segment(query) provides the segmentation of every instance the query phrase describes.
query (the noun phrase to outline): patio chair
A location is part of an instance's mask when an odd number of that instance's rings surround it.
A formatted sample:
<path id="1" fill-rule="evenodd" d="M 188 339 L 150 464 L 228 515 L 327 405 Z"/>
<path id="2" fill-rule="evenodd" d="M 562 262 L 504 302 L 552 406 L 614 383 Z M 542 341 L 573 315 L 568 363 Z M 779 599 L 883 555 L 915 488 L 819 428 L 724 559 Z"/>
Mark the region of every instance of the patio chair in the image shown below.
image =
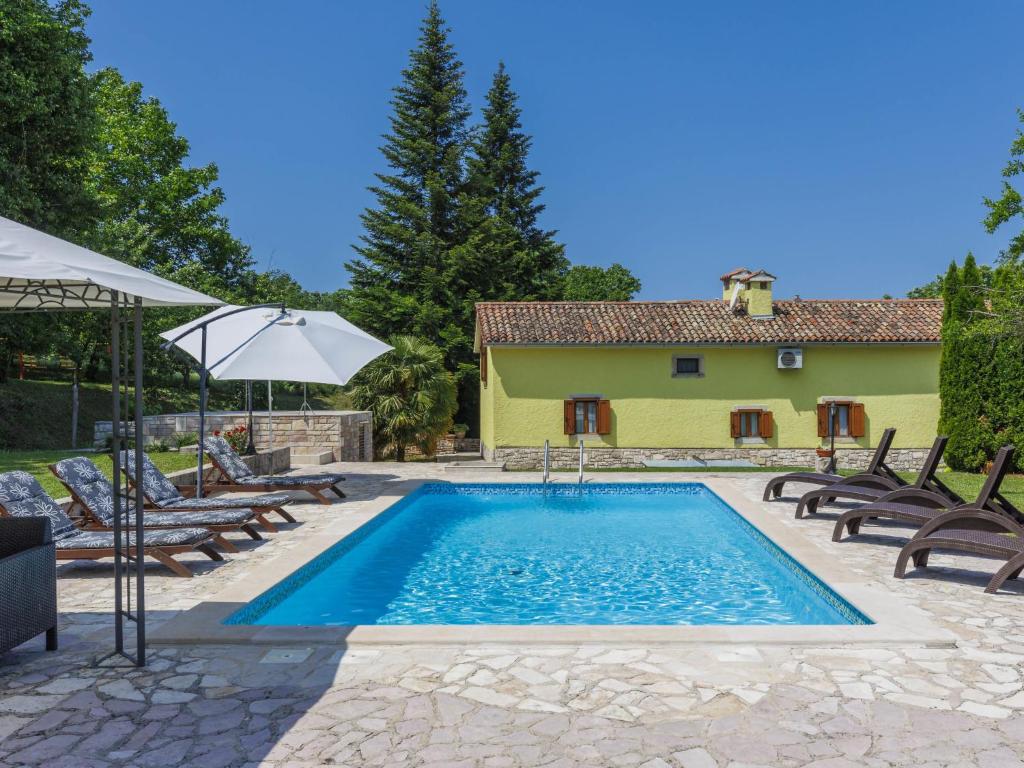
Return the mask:
<path id="1" fill-rule="evenodd" d="M 248 508 L 257 513 L 257 518 L 267 531 L 272 532 L 279 530 L 264 516 L 270 512 L 275 512 L 288 522 L 295 522 L 295 518 L 283 508 L 291 499 L 285 493 L 263 494 L 258 496 L 186 498 L 179 490 L 155 465 L 147 454 L 143 453 L 142 474 L 144 495 L 148 504 L 159 510 L 169 512 L 218 510 Z M 137 483 L 134 450 L 121 452 L 121 467 L 133 488 Z"/>
<path id="2" fill-rule="evenodd" d="M 820 502 L 829 503 L 837 499 L 851 499 L 866 502 L 878 501 L 885 497 L 890 500 L 900 500 L 920 499 L 942 506 L 951 507 L 965 502 L 956 493 L 935 476 L 948 440 L 947 436 L 939 436 L 935 440 L 913 484 L 894 490 L 885 488 L 841 483 L 809 491 L 801 497 L 796 508 L 795 517 L 799 519 L 807 512 L 816 513 Z"/>
<path id="3" fill-rule="evenodd" d="M 942 503 L 940 498 L 926 494 L 902 495 L 898 492 L 887 495 L 876 501 L 843 513 L 836 522 L 833 532 L 833 541 L 841 541 L 845 527 L 849 535 L 856 535 L 864 521 L 870 519 L 888 519 L 907 523 L 920 527 L 945 514 L 951 509 L 983 509 L 1011 520 L 1024 521 L 1024 515 L 1008 500 L 999 491 L 1014 452 L 1014 446 L 1005 446 L 998 451 L 991 468 L 975 500 L 969 504 L 965 503 L 959 504 Z"/>
<path id="4" fill-rule="evenodd" d="M 219 476 L 211 483 L 205 483 L 204 488 L 213 491 L 256 491 L 265 492 L 279 490 L 306 491 L 323 504 L 328 505 L 332 503 L 322 492 L 329 490 L 344 499 L 345 495 L 337 485 L 345 479 L 343 475 L 332 473 L 325 473 L 313 475 L 270 475 L 256 476 L 223 437 L 204 438 L 204 448 Z"/>
<path id="5" fill-rule="evenodd" d="M 50 521 L 56 560 L 97 560 L 114 556 L 115 539 L 113 533 L 108 531 L 86 531 L 79 528 L 56 502 L 44 490 L 33 476 L 23 471 L 0 472 L 0 513 L 13 517 L 24 518 L 48 517 Z M 214 561 L 222 561 L 223 557 L 212 545 L 214 533 L 204 528 L 178 528 L 173 530 L 146 530 L 143 535 L 144 556 L 151 557 L 167 567 L 178 576 L 190 577 L 194 574 L 187 567 L 173 558 L 178 555 L 198 550 Z M 133 532 L 122 533 L 122 546 L 135 547 L 135 537 Z"/>
<path id="6" fill-rule="evenodd" d="M 98 467 L 86 457 L 76 457 L 58 461 L 49 468 L 69 491 L 75 508 L 81 510 L 84 520 L 83 528 L 87 530 L 111 530 L 113 525 L 113 499 L 114 489 Z M 258 541 L 263 538 L 255 528 L 256 513 L 249 509 L 228 509 L 187 512 L 150 512 L 143 510 L 143 525 L 145 529 L 207 528 L 215 533 L 214 542 L 229 552 L 238 553 L 238 548 L 224 537 L 223 533 L 241 531 Z M 135 510 L 133 502 L 122 495 L 122 507 L 126 526 L 133 526 L 135 521 Z"/>
<path id="7" fill-rule="evenodd" d="M 46 634 L 46 650 L 57 650 L 57 607 L 55 549 L 51 534 L 50 521 L 45 517 L 20 519 L 0 518 L 0 653 L 6 652 L 42 633 Z"/>
<path id="8" fill-rule="evenodd" d="M 838 474 L 810 472 L 792 472 L 774 478 L 767 483 L 763 496 L 764 501 L 781 497 L 783 486 L 787 483 L 801 483 L 825 486 L 838 484 L 863 485 L 874 487 L 883 487 L 892 490 L 906 485 L 905 481 L 884 462 L 886 458 L 896 432 L 895 428 L 886 428 L 883 433 L 872 458 L 865 472 L 847 477 Z"/>

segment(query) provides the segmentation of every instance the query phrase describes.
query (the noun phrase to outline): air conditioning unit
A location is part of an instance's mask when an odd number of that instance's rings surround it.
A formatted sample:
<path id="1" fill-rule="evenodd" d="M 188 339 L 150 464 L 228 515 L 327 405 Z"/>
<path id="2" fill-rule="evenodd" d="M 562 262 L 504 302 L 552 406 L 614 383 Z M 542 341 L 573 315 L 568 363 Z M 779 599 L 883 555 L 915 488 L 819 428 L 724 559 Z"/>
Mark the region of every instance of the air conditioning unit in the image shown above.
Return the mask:
<path id="1" fill-rule="evenodd" d="M 777 351 L 777 367 L 780 369 L 798 369 L 802 368 L 803 360 L 801 348 L 779 348 Z"/>

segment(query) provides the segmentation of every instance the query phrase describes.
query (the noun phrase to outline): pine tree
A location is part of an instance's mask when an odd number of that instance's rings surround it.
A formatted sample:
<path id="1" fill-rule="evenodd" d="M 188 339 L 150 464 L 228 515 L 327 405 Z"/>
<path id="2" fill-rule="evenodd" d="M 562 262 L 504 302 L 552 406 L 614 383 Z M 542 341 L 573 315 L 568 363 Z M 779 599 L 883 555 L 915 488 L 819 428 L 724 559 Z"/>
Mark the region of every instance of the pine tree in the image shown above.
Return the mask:
<path id="1" fill-rule="evenodd" d="M 421 29 L 418 46 L 411 51 L 409 65 L 402 73 L 402 83 L 393 90 L 391 128 L 381 149 L 390 171 L 377 174 L 378 183 L 370 188 L 378 202 L 361 215 L 364 231 L 361 244 L 353 247 L 359 256 L 346 264 L 351 286 L 346 302 L 351 320 L 377 335 L 410 334 L 441 341 L 447 352 L 447 364 L 452 367 L 468 356 L 472 346 L 471 333 L 461 315 L 454 277 L 461 271 L 454 249 L 465 239 L 459 199 L 464 186 L 464 158 L 469 110 L 463 79 L 463 69 L 448 39 L 448 29 L 435 2 L 431 3 Z"/>
<path id="2" fill-rule="evenodd" d="M 499 64 L 486 98 L 483 124 L 475 133 L 468 162 L 468 188 L 472 201 L 467 207 L 467 216 L 477 216 L 469 244 L 486 266 L 484 273 L 488 283 L 480 287 L 485 299 L 496 300 L 531 300 L 557 297 L 561 279 L 568 265 L 564 255 L 564 246 L 554 240 L 555 232 L 543 230 L 537 221 L 545 206 L 538 201 L 544 189 L 536 183 L 540 172 L 530 169 L 526 163 L 533 139 L 523 132 L 517 94 L 511 89 L 511 81 L 503 63 Z"/>

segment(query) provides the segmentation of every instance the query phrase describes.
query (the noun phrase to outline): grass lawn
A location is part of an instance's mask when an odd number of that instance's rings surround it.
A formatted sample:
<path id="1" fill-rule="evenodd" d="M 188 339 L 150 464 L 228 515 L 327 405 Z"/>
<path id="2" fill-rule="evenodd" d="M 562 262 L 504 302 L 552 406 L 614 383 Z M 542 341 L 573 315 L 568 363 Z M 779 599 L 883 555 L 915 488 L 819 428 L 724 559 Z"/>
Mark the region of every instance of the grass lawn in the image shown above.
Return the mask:
<path id="1" fill-rule="evenodd" d="M 37 478 L 48 493 L 56 499 L 68 495 L 65 488 L 49 469 L 49 465 L 62 459 L 78 455 L 83 455 L 83 451 L 0 451 L 0 471 L 24 470 L 30 473 Z M 170 452 L 148 454 L 159 469 L 166 473 L 194 467 L 196 460 L 195 454 Z M 87 456 L 99 466 L 109 479 L 112 473 L 112 462 L 109 454 L 88 453 Z"/>

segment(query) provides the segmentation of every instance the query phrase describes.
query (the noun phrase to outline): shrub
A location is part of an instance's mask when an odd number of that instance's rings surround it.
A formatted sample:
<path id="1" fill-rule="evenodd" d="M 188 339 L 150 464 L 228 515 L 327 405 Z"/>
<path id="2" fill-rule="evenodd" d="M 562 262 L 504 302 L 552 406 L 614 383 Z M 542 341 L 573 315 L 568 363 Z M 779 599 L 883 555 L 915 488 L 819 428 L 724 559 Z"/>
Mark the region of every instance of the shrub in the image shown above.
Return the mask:
<path id="1" fill-rule="evenodd" d="M 248 432 L 245 426 L 239 425 L 229 430 L 221 432 L 219 429 L 213 432 L 214 436 L 220 436 L 224 437 L 235 452 L 240 454 L 244 452 L 247 446 L 248 440 Z"/>
<path id="2" fill-rule="evenodd" d="M 198 444 L 198 432 L 183 432 L 174 434 L 172 438 L 175 447 L 179 448 Z"/>
<path id="3" fill-rule="evenodd" d="M 985 319 L 967 323 L 951 321 L 944 326 L 940 381 L 941 407 L 939 430 L 950 437 L 945 459 L 951 468 L 972 471 L 980 471 L 1001 445 L 1010 443 L 1021 445 L 1024 438 L 1024 339 L 997 320 Z M 1016 456 L 1016 465 L 1020 466 L 1022 457 Z"/>

